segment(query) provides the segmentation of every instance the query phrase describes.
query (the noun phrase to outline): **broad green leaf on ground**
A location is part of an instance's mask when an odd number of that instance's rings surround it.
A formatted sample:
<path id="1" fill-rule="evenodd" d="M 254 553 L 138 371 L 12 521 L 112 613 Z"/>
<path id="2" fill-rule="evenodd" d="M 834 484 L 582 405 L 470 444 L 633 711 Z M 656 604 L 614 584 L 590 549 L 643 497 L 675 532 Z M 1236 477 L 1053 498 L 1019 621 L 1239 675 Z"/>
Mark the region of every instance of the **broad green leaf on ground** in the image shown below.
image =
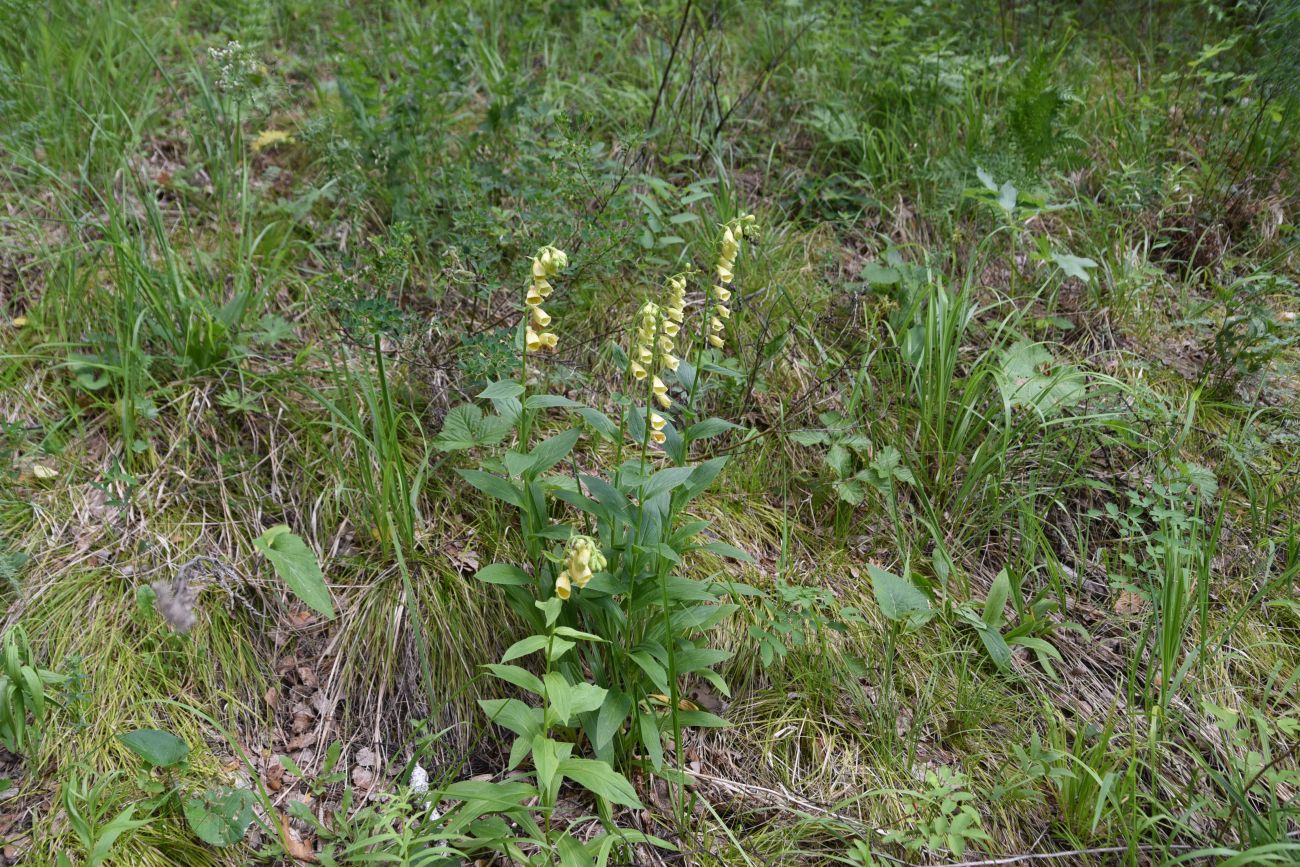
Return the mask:
<path id="1" fill-rule="evenodd" d="M 189 746 L 182 740 L 169 732 L 153 729 L 141 729 L 119 735 L 119 740 L 133 752 L 153 767 L 158 768 L 167 768 L 177 766 L 188 757 Z"/>
<path id="2" fill-rule="evenodd" d="M 253 818 L 252 807 L 256 799 L 252 790 L 227 787 L 220 787 L 202 791 L 190 797 L 184 804 L 184 812 L 187 822 L 198 837 L 213 846 L 222 847 L 234 845 L 242 839 Z"/>
<path id="3" fill-rule="evenodd" d="M 1061 409 L 1080 403 L 1086 394 L 1083 375 L 1078 369 L 1068 365 L 1057 365 L 1052 354 L 1040 344 L 1025 340 L 1021 340 L 1001 352 L 999 384 L 1005 400 L 1012 406 L 1021 406 L 1037 410 L 1044 417 L 1053 415 Z"/>
<path id="4" fill-rule="evenodd" d="M 302 539 L 291 531 L 287 525 L 278 525 L 268 530 L 254 542 L 255 546 L 271 563 L 278 577 L 285 582 L 294 594 L 313 609 L 328 618 L 334 618 L 334 609 L 329 591 L 315 555 Z"/>
<path id="5" fill-rule="evenodd" d="M 511 427 L 509 421 L 497 415 L 485 416 L 482 410 L 474 404 L 464 404 L 451 409 L 444 420 L 442 430 L 432 443 L 434 447 L 444 452 L 469 449 L 477 446 L 492 445 L 500 442 Z"/>
<path id="6" fill-rule="evenodd" d="M 1090 282 L 1091 276 L 1089 269 L 1098 267 L 1097 262 L 1089 258 L 1076 256 L 1062 252 L 1052 253 L 1052 259 L 1062 270 L 1068 276 L 1076 278 L 1085 283 Z"/>
<path id="7" fill-rule="evenodd" d="M 871 577 L 873 592 L 883 614 L 892 621 L 905 621 L 916 626 L 928 620 L 932 613 L 929 598 L 908 580 L 878 567 L 873 564 L 868 564 L 868 571 Z"/>

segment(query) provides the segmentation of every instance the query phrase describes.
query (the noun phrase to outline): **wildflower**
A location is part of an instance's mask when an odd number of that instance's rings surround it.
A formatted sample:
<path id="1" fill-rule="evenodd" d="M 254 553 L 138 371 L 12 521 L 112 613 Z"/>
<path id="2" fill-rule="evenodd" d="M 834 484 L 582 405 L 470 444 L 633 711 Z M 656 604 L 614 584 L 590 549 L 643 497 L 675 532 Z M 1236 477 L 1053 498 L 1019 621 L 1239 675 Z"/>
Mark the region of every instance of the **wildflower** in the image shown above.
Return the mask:
<path id="1" fill-rule="evenodd" d="M 654 376 L 652 383 L 652 392 L 656 401 L 660 404 L 660 406 L 666 409 L 671 406 L 671 401 L 667 393 L 667 386 L 658 376 Z"/>
<path id="2" fill-rule="evenodd" d="M 734 278 L 734 265 L 739 250 L 739 246 L 731 227 L 727 226 L 724 231 L 719 250 L 719 259 L 716 269 L 719 281 L 724 284 L 732 282 Z"/>
<path id="3" fill-rule="evenodd" d="M 730 300 L 733 292 L 726 286 L 734 280 L 734 269 L 740 246 L 740 239 L 756 237 L 758 230 L 756 219 L 752 214 L 744 214 L 725 226 L 720 242 L 716 270 L 718 282 L 713 286 L 712 297 L 713 304 L 707 339 L 709 345 L 721 350 L 725 345 L 723 320 L 730 318 L 730 309 L 726 305 Z"/>
<path id="4" fill-rule="evenodd" d="M 672 323 L 671 331 L 666 325 L 665 331 L 674 337 L 677 332 L 677 327 L 684 319 L 684 311 L 686 287 L 686 275 L 677 275 L 669 280 L 669 296 L 666 311 L 668 321 Z"/>
<path id="5" fill-rule="evenodd" d="M 535 352 L 542 348 L 553 349 L 557 347 L 558 341 L 556 334 L 544 330 L 551 322 L 551 316 L 541 307 L 542 301 L 552 293 L 553 287 L 548 278 L 554 277 L 568 265 L 567 255 L 563 251 L 551 246 L 543 246 L 532 260 L 530 284 L 526 292 L 525 303 L 531 310 L 531 319 L 535 325 L 543 330 L 539 333 L 529 324 L 525 336 L 525 345 L 528 352 Z"/>
<path id="6" fill-rule="evenodd" d="M 279 130 L 273 130 L 269 129 L 260 133 L 252 143 L 251 148 L 254 153 L 258 153 L 264 150 L 276 147 L 281 144 L 289 143 L 293 142 L 293 138 L 289 133 Z"/>
<path id="7" fill-rule="evenodd" d="M 595 572 L 605 568 L 607 561 L 595 540 L 588 536 L 576 534 L 570 537 L 566 546 L 565 569 L 556 577 L 556 596 L 562 599 L 569 599 L 574 585 L 581 589 L 586 587 Z"/>
<path id="8" fill-rule="evenodd" d="M 652 302 L 646 301 L 638 313 L 638 326 L 633 340 L 632 353 L 633 359 L 631 367 L 634 376 L 638 381 L 647 377 L 647 369 L 653 366 L 656 334 L 661 316 L 659 307 Z"/>
<path id="9" fill-rule="evenodd" d="M 651 430 L 650 437 L 654 443 L 662 445 L 666 440 L 666 435 L 663 429 L 666 423 L 665 419 L 657 413 L 652 411 L 650 415 Z"/>

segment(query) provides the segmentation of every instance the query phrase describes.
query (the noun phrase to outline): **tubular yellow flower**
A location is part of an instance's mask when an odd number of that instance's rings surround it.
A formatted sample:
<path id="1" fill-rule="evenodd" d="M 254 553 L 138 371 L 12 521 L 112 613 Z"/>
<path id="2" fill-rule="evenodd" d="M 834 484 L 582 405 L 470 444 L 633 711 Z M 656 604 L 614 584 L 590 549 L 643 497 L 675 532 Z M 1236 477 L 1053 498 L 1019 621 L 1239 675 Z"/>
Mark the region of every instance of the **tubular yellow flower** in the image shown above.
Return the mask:
<path id="1" fill-rule="evenodd" d="M 568 600 L 571 595 L 571 583 L 567 571 L 563 571 L 557 576 L 555 584 L 555 595 L 562 600 Z"/>
<path id="2" fill-rule="evenodd" d="M 660 407 L 666 410 L 672 407 L 672 403 L 671 398 L 666 394 L 656 394 L 655 397 L 656 402 L 660 405 Z"/>
<path id="3" fill-rule="evenodd" d="M 595 572 L 604 569 L 607 562 L 596 541 L 592 537 L 576 534 L 571 536 L 566 546 L 566 568 L 557 579 L 557 595 L 560 595 L 559 588 L 562 580 L 565 586 L 565 594 L 560 598 L 568 598 L 567 594 L 573 584 L 581 589 L 586 587 Z"/>
<path id="4" fill-rule="evenodd" d="M 708 341 L 713 348 L 721 349 L 724 347 L 725 343 L 723 339 L 716 334 L 710 334 L 708 337 Z"/>
<path id="5" fill-rule="evenodd" d="M 663 366 L 667 369 L 677 371 L 680 364 L 680 359 L 670 353 L 665 353 L 663 359 Z"/>
<path id="6" fill-rule="evenodd" d="M 657 413 L 652 412 L 650 415 L 650 420 L 651 426 L 654 430 L 658 431 L 663 429 L 666 423 L 665 419 Z"/>
<path id="7" fill-rule="evenodd" d="M 654 394 L 658 397 L 667 393 L 667 387 L 658 376 L 655 376 L 652 383 L 652 389 Z"/>
<path id="8" fill-rule="evenodd" d="M 714 306 L 714 312 L 717 317 L 724 319 L 730 318 L 730 312 L 729 308 L 722 304 L 718 304 Z"/>
<path id="9" fill-rule="evenodd" d="M 710 329 L 715 333 L 723 331 L 725 326 L 721 319 L 715 316 L 710 319 Z"/>
<path id="10" fill-rule="evenodd" d="M 724 303 L 729 302 L 731 298 L 731 292 L 727 287 L 720 285 L 714 286 L 714 294 L 717 299 L 718 300 Z"/>
<path id="11" fill-rule="evenodd" d="M 531 267 L 531 282 L 526 292 L 525 303 L 531 310 L 531 320 L 538 328 L 545 329 L 552 321 L 551 316 L 540 306 L 543 300 L 551 294 L 553 287 L 547 278 L 557 275 L 567 264 L 567 255 L 562 251 L 550 246 L 540 248 L 533 260 Z M 558 338 L 553 332 L 542 331 L 539 335 L 530 324 L 525 333 L 525 345 L 528 352 L 535 352 L 542 348 L 553 349 L 558 345 Z"/>
<path id="12" fill-rule="evenodd" d="M 720 250 L 721 254 L 724 259 L 734 259 L 737 254 L 739 249 L 739 245 L 732 228 L 729 226 L 724 229 Z"/>
<path id="13" fill-rule="evenodd" d="M 718 279 L 723 283 L 730 283 L 734 278 L 734 273 L 732 269 L 732 265 L 725 265 L 720 262 L 717 267 L 717 271 Z"/>
<path id="14" fill-rule="evenodd" d="M 631 369 L 634 376 L 638 381 L 643 380 L 647 377 L 648 373 L 644 366 L 636 361 L 631 362 Z"/>
<path id="15" fill-rule="evenodd" d="M 663 445 L 666 441 L 666 435 L 663 431 L 653 430 L 650 433 L 650 440 L 657 445 Z"/>

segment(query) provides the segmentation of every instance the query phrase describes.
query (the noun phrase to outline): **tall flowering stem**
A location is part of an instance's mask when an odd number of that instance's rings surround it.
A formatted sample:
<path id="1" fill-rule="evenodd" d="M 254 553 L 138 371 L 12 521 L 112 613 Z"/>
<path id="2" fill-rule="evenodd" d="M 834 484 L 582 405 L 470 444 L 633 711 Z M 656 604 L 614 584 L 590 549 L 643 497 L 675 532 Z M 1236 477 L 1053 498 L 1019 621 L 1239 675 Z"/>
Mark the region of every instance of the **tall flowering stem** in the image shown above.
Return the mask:
<path id="1" fill-rule="evenodd" d="M 696 346 L 695 369 L 688 395 L 688 408 L 693 409 L 694 402 L 701 376 L 701 367 L 706 347 L 719 351 L 725 348 L 726 321 L 730 319 L 731 311 L 729 305 L 732 295 L 731 285 L 735 275 L 735 266 L 742 240 L 754 237 L 758 230 L 756 219 L 753 214 L 744 214 L 724 224 L 718 247 L 718 256 L 714 275 L 716 279 L 705 292 L 705 308 L 700 339 Z"/>
<path id="2" fill-rule="evenodd" d="M 550 279 L 558 275 L 569 264 L 565 252 L 552 246 L 545 246 L 539 249 L 536 256 L 532 258 L 530 280 L 525 293 L 525 305 L 527 317 L 524 323 L 524 337 L 520 371 L 520 385 L 526 389 L 528 354 L 543 351 L 554 351 L 559 343 L 555 332 L 547 330 L 553 320 L 541 305 L 554 291 Z M 530 419 L 527 411 L 520 411 L 520 441 L 527 448 Z"/>

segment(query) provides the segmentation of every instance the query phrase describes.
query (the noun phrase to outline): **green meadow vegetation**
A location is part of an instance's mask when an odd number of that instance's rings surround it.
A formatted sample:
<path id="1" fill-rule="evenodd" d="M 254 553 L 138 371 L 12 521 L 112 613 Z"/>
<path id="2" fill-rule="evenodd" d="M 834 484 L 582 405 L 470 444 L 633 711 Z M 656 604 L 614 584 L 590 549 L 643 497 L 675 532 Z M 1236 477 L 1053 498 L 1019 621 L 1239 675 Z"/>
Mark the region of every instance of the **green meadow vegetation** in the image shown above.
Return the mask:
<path id="1" fill-rule="evenodd" d="M 328 0 L 0 0 L 0 865 L 700 865 L 1291 864 L 1300 862 L 1300 5 L 1293 0 L 877 0 L 344 1 Z"/>

